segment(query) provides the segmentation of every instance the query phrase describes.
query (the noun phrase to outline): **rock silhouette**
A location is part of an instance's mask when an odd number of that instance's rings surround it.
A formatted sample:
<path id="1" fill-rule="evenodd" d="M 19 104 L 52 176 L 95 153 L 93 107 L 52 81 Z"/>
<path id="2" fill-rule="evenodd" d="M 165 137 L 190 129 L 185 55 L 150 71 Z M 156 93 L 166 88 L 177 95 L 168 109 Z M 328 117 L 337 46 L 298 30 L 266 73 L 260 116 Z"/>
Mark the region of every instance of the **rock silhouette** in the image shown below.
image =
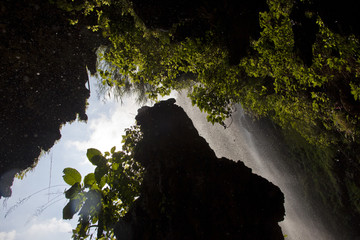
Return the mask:
<path id="1" fill-rule="evenodd" d="M 205 139 L 199 135 L 192 122 L 181 107 L 174 104 L 175 100 L 171 99 L 156 104 L 152 107 L 144 107 L 139 110 L 136 119 L 141 128 L 144 137 L 137 145 L 134 156 L 146 169 L 140 195 L 122 221 L 118 223 L 115 229 L 117 239 L 284 239 L 278 223 L 284 216 L 284 197 L 279 188 L 260 176 L 256 175 L 240 161 L 236 162 L 225 158 L 217 158 L 214 152 L 209 146 Z"/>

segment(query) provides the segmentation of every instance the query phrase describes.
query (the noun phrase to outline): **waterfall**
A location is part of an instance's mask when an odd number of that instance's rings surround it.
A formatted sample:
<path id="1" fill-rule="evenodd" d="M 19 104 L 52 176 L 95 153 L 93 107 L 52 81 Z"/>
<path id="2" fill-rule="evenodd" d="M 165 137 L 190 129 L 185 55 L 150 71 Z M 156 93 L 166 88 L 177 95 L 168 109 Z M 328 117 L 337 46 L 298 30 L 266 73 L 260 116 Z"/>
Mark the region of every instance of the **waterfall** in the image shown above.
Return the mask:
<path id="1" fill-rule="evenodd" d="M 240 105 L 236 106 L 237 110 L 232 117 L 232 121 L 228 122 L 229 127 L 225 129 L 218 124 L 213 125 L 206 121 L 206 114 L 201 112 L 197 107 L 193 107 L 189 100 L 184 93 L 177 96 L 177 104 L 181 106 L 192 120 L 200 135 L 205 138 L 218 157 L 225 157 L 236 161 L 240 160 L 244 162 L 246 166 L 252 168 L 253 172 L 267 179 L 279 187 L 285 196 L 285 208 L 286 214 L 285 219 L 280 225 L 286 240 L 307 240 L 311 239 L 322 240 L 331 240 L 336 238 L 328 233 L 320 217 L 314 210 L 314 206 L 308 206 L 305 201 L 302 191 L 302 186 L 295 174 L 292 174 L 290 169 L 285 163 L 286 159 L 280 154 L 278 143 L 269 140 L 268 132 L 256 128 L 253 121 L 245 115 Z"/>

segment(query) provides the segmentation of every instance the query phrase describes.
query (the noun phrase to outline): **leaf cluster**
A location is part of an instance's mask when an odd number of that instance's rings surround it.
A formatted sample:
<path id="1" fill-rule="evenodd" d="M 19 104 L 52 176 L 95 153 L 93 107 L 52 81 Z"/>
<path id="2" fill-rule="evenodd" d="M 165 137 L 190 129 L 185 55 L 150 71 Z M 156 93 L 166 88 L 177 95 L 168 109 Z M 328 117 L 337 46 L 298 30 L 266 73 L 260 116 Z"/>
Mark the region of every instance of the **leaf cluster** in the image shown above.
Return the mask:
<path id="1" fill-rule="evenodd" d="M 126 130 L 126 135 L 123 136 L 123 150 L 118 152 L 114 146 L 110 151 L 103 154 L 97 149 L 91 148 L 87 150 L 87 158 L 95 167 L 94 172 L 86 175 L 82 182 L 82 176 L 76 169 L 70 168 L 64 168 L 63 180 L 72 187 L 65 191 L 65 196 L 69 201 L 63 210 L 63 219 L 71 219 L 78 212 L 79 218 L 77 227 L 73 231 L 73 239 L 81 239 L 92 238 L 94 234 L 91 228 L 97 228 L 96 239 L 114 239 L 114 234 L 113 229 L 114 225 L 120 218 L 124 216 L 133 202 L 139 195 L 139 190 L 141 185 L 144 168 L 133 159 L 133 151 L 136 143 L 142 138 L 138 127 L 132 127 Z"/>
<path id="2" fill-rule="evenodd" d="M 319 28 L 313 48 L 313 65 L 307 66 L 303 63 L 294 49 L 294 37 L 292 29 L 293 22 L 290 16 L 292 3 L 288 1 L 271 1 L 270 11 L 260 13 L 260 23 L 262 30 L 260 38 L 252 43 L 252 47 L 257 52 L 243 59 L 240 64 L 245 70 L 248 76 L 252 77 L 255 83 L 247 84 L 243 91 L 242 105 L 246 108 L 259 116 L 266 116 L 271 118 L 277 123 L 285 128 L 293 128 L 311 143 L 324 146 L 334 143 L 342 136 L 341 140 L 354 141 L 358 136 L 358 127 L 359 114 L 349 111 L 344 105 L 344 98 L 354 98 L 350 102 L 358 99 L 358 90 L 360 82 L 358 76 L 359 66 L 359 43 L 355 36 L 343 36 L 330 31 L 315 13 L 308 14 L 309 19 L 314 17 Z M 340 95 L 332 93 L 340 90 Z M 346 91 L 351 88 L 351 93 Z M 357 104 L 352 102 L 352 106 Z"/>

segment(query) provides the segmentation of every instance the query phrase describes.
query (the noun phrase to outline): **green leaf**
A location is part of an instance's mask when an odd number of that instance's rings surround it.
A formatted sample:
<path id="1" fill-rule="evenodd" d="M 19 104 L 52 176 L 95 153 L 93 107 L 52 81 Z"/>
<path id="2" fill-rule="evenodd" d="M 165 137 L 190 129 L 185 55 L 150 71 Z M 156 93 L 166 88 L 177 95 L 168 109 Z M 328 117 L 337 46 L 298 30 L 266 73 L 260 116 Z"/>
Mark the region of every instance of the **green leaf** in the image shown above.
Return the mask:
<path id="1" fill-rule="evenodd" d="M 106 159 L 99 150 L 93 148 L 89 148 L 87 151 L 87 157 L 92 164 L 96 166 L 103 165 L 107 164 L 106 163 Z M 105 154 L 105 156 L 109 155 L 109 153 Z"/>
<path id="2" fill-rule="evenodd" d="M 107 161 L 106 158 L 101 155 L 95 155 L 97 156 L 93 156 L 90 161 L 93 165 L 98 166 L 105 166 Z"/>
<path id="3" fill-rule="evenodd" d="M 80 183 L 76 182 L 71 188 L 66 191 L 65 192 L 65 196 L 67 199 L 71 199 L 75 198 L 80 191 L 81 191 L 81 187 Z"/>
<path id="4" fill-rule="evenodd" d="M 63 209 L 63 219 L 72 219 L 73 215 L 77 212 L 78 212 L 81 206 L 81 202 L 80 199 L 71 199 L 68 203 Z"/>
<path id="5" fill-rule="evenodd" d="M 106 176 L 104 176 L 100 179 L 100 183 L 98 185 L 99 188 L 102 189 L 108 181 Z"/>
<path id="6" fill-rule="evenodd" d="M 86 175 L 84 179 L 84 183 L 85 187 L 89 187 L 93 186 L 96 182 L 95 175 L 94 173 L 90 173 Z"/>
<path id="7" fill-rule="evenodd" d="M 94 148 L 90 148 L 87 150 L 87 154 L 86 154 L 88 159 L 89 159 L 90 162 L 92 162 L 91 159 L 95 156 L 102 156 L 102 153 L 98 150 Z"/>
<path id="8" fill-rule="evenodd" d="M 92 190 L 91 190 L 85 194 L 86 200 L 79 213 L 81 215 L 85 217 L 90 215 L 93 216 L 98 216 L 99 211 L 100 212 L 102 199 L 101 195 L 98 191 Z"/>
<path id="9" fill-rule="evenodd" d="M 114 171 L 115 171 L 119 168 L 120 164 L 118 163 L 113 163 L 112 166 L 111 166 Z"/>
<path id="10" fill-rule="evenodd" d="M 94 171 L 95 179 L 98 184 L 100 184 L 103 176 L 108 173 L 108 169 L 105 165 L 105 167 L 103 166 L 100 166 L 96 167 Z"/>
<path id="11" fill-rule="evenodd" d="M 68 184 L 72 186 L 76 183 L 80 183 L 82 178 L 80 173 L 75 169 L 73 168 L 65 168 L 63 171 L 64 175 L 63 176 L 64 181 Z"/>
<path id="12" fill-rule="evenodd" d="M 112 147 L 110 151 L 112 155 L 116 150 L 116 146 L 115 146 L 113 147 Z"/>

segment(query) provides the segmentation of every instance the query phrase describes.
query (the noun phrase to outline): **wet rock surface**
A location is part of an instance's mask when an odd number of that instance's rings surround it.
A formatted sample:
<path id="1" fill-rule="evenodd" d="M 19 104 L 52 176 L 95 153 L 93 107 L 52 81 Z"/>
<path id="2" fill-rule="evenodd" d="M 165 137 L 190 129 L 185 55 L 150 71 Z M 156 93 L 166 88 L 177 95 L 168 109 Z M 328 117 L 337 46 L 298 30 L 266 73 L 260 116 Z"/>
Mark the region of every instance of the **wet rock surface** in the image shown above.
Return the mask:
<path id="1" fill-rule="evenodd" d="M 283 235 L 278 224 L 284 218 L 284 197 L 279 188 L 260 176 L 256 175 L 240 161 L 235 162 L 225 158 L 217 158 L 214 152 L 209 146 L 205 139 L 199 135 L 192 122 L 180 106 L 174 105 L 175 99 L 159 102 L 153 107 L 144 107 L 140 109 L 136 118 L 143 134 L 143 138 L 137 146 L 135 153 L 135 159 L 141 163 L 146 169 L 140 195 L 122 221 L 117 224 L 116 231 L 117 239 L 283 239 Z"/>

